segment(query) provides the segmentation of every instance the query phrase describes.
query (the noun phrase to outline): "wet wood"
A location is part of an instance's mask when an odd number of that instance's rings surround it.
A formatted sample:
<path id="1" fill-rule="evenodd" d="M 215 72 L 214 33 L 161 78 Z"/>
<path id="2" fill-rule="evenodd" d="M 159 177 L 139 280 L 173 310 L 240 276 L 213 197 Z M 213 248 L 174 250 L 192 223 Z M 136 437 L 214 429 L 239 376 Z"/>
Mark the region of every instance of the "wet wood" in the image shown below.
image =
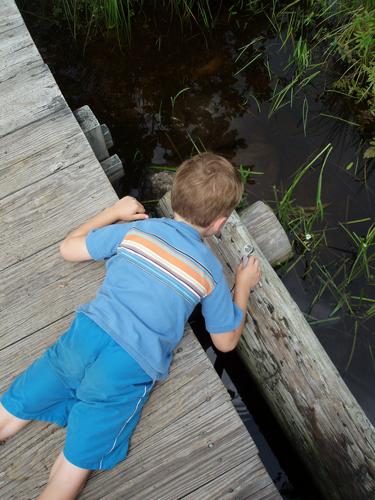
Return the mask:
<path id="1" fill-rule="evenodd" d="M 273 413 L 314 478 L 324 497 L 328 499 L 364 499 L 375 498 L 375 430 L 348 388 L 289 293 L 235 212 L 234 211 L 224 228 L 220 239 L 213 237 L 206 240 L 209 245 L 227 270 L 232 284 L 234 279 L 234 273 L 239 263 L 245 245 L 251 242 L 261 263 L 262 271 L 261 286 L 257 285 L 250 295 L 247 312 L 247 322 L 238 349 L 239 354 L 260 388 Z M 171 216 L 170 197 L 168 193 L 159 203 L 161 215 Z"/>
<path id="2" fill-rule="evenodd" d="M 0 4 L 0 104 L 2 111 L 0 118 L 0 218 L 2 233 L 0 247 L 0 391 L 4 391 L 15 377 L 20 373 L 65 331 L 72 319 L 77 306 L 93 297 L 104 275 L 103 263 L 67 263 L 60 257 L 58 247 L 67 232 L 116 200 L 116 196 L 77 122 L 67 105 L 48 68 L 41 59 L 25 27 L 13 0 L 3 0 Z M 203 495 L 223 491 L 221 476 L 225 477 L 226 486 L 238 492 L 241 477 L 241 491 L 249 491 L 259 494 L 271 491 L 275 498 L 280 498 L 260 459 L 257 448 L 234 409 L 227 392 L 191 331 L 188 327 L 184 339 L 177 348 L 169 379 L 157 384 L 143 412 L 143 417 L 133 437 L 128 459 L 113 470 L 92 476 L 81 498 L 112 498 L 173 499 L 189 495 L 201 489 Z M 50 467 L 64 444 L 65 430 L 51 424 L 38 422 L 31 424 L 11 440 L 0 446 L 0 500 L 36 498 L 47 481 Z"/>

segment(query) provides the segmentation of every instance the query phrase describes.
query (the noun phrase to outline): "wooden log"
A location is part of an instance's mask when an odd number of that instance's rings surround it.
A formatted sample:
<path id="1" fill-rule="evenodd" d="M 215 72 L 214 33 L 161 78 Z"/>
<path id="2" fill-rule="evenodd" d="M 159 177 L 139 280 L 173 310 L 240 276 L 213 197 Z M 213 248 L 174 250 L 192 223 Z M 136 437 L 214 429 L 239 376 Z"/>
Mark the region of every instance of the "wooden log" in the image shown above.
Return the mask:
<path id="1" fill-rule="evenodd" d="M 108 151 L 102 128 L 97 119 L 92 111 L 89 106 L 86 105 L 73 112 L 75 116 L 94 152 L 96 156 L 99 161 L 103 161 L 109 157 Z"/>
<path id="2" fill-rule="evenodd" d="M 117 154 L 115 154 L 100 163 L 111 184 L 120 179 L 124 176 L 124 171 L 122 163 L 120 159 Z"/>
<path id="3" fill-rule="evenodd" d="M 278 265 L 290 259 L 293 255 L 293 251 L 287 235 L 272 209 L 262 201 L 257 201 L 245 209 L 239 214 L 242 222 L 255 240 L 260 249 L 271 265 Z"/>
<path id="4" fill-rule="evenodd" d="M 238 348 L 238 352 L 260 389 L 281 426 L 314 478 L 324 498 L 332 500 L 367 500 L 375 497 L 375 430 L 344 382 L 328 355 L 321 345 L 293 299 L 235 212 L 233 212 L 223 230 L 220 239 L 213 237 L 206 240 L 225 268 L 231 285 L 244 247 L 248 242 L 255 247 L 254 253 L 261 262 L 262 271 L 261 286 L 257 285 L 250 295 L 247 311 L 247 321 Z M 159 203 L 159 211 L 164 216 L 171 216 L 170 197 L 169 192 Z"/>

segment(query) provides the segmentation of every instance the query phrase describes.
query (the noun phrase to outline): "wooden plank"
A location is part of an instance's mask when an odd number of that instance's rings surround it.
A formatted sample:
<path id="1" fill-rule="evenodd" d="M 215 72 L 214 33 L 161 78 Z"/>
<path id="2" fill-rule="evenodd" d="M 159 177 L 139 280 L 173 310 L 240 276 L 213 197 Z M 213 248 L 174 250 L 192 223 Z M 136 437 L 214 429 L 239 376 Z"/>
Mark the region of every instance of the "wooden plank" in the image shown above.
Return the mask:
<path id="1" fill-rule="evenodd" d="M 70 109 L 65 108 L 52 115 L 45 116 L 40 120 L 12 133 L 0 139 L 0 199 L 56 172 L 85 159 L 89 162 L 97 161 Z"/>
<path id="2" fill-rule="evenodd" d="M 55 244 L 3 271 L 0 275 L 2 286 L 0 292 L 0 345 L 4 348 L 63 317 L 74 311 L 77 305 L 92 299 L 104 275 L 102 264 L 92 262 L 85 264 L 65 262 L 58 253 L 58 244 Z"/>
<path id="3" fill-rule="evenodd" d="M 14 77 L 17 71 L 24 70 L 24 66 L 29 66 L 38 64 L 42 65 L 43 61 L 29 33 L 25 28 L 23 24 L 0 36 L 0 83 L 13 77 Z"/>
<path id="4" fill-rule="evenodd" d="M 23 20 L 14 1 L 15 0 L 2 0 L 0 4 L 0 43 L 3 38 L 4 34 L 9 31 L 14 29 L 19 26 L 24 25 Z"/>
<path id="5" fill-rule="evenodd" d="M 113 203 L 118 198 L 113 191 L 102 189 L 107 181 L 105 174 L 97 165 L 97 161 L 94 157 L 90 160 L 82 157 L 78 162 L 19 191 L 0 200 L 0 211 L 3 228 L 0 243 L 0 271 L 22 260 L 46 247 L 63 239 L 67 233 L 107 206 Z M 74 162 L 77 154 L 73 150 L 67 152 L 67 158 Z M 90 179 L 90 192 L 88 197 L 87 179 Z M 63 214 L 69 214 L 68 218 Z"/>
<path id="6" fill-rule="evenodd" d="M 0 122 L 0 137 L 7 135 L 15 130 L 40 119 L 44 116 L 52 114 L 61 109 L 67 105 L 60 91 L 49 70 L 47 65 L 39 65 L 35 67 L 25 67 L 23 71 L 17 73 L 15 77 L 0 83 L 0 108 L 2 111 L 2 118 Z"/>
<path id="7" fill-rule="evenodd" d="M 265 472 L 264 467 L 258 456 L 256 456 L 232 468 L 212 481 L 207 483 L 202 487 L 183 497 L 184 500 L 232 500 L 236 498 L 243 500 L 248 499 L 254 500 L 277 499 L 281 498 L 274 484 L 270 478 Z"/>
<path id="8" fill-rule="evenodd" d="M 224 473 L 229 464 L 233 467 L 247 459 L 250 453 L 249 442 L 245 437 L 241 423 L 231 404 L 227 402 L 204 413 L 198 412 L 188 414 L 146 440 L 128 459 L 116 468 L 104 474 L 97 474 L 90 480 L 81 498 L 92 498 L 94 494 L 99 498 L 111 498 L 111 492 L 115 490 L 117 498 L 146 499 L 144 498 L 172 499 L 179 498 L 196 489 L 209 480 Z M 202 430 L 207 432 L 202 435 Z"/>

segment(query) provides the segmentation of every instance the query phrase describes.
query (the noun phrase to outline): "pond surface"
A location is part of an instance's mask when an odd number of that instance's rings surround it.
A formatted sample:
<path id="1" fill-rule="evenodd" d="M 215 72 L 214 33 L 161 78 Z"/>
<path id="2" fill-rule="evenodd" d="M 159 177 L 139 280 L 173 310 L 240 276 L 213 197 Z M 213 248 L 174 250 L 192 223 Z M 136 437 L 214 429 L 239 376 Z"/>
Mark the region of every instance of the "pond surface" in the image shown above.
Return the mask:
<path id="1" fill-rule="evenodd" d="M 64 24 L 57 24 L 38 8 L 38 2 L 28 2 L 23 15 L 42 56 L 51 69 L 68 103 L 73 110 L 85 104 L 90 106 L 101 123 L 106 123 L 111 131 L 115 144 L 113 151 L 119 155 L 125 167 L 126 178 L 117 188 L 119 195 L 130 193 L 141 196 L 140 179 L 149 165 L 176 166 L 199 148 L 213 151 L 230 159 L 234 164 L 250 166 L 256 171 L 247 186 L 247 200 L 249 204 L 260 199 L 271 204 L 274 200 L 273 184 L 280 190 L 287 187 L 298 168 L 310 160 L 330 142 L 333 148 L 324 170 L 322 190 L 325 215 L 318 229 L 326 229 L 327 246 L 319 250 L 319 263 L 329 265 L 333 260 L 354 255 L 353 245 L 339 223 L 366 218 L 371 220 L 351 225 L 350 229 L 363 236 L 374 219 L 375 203 L 375 181 L 372 164 L 364 162 L 362 156 L 366 145 L 359 128 L 320 114 L 339 116 L 346 104 L 321 93 L 333 73 L 320 75 L 293 100 L 293 106 L 285 106 L 269 119 L 270 99 L 275 80 L 269 77 L 266 61 L 272 74 L 282 74 L 287 81 L 289 75 L 282 72 L 289 56 L 288 49 L 280 50 L 280 41 L 270 34 L 265 17 L 258 17 L 251 22 L 243 21 L 222 28 L 209 35 L 197 29 L 187 30 L 183 36 L 178 26 L 171 27 L 165 20 L 164 32 L 143 20 L 135 20 L 130 50 L 120 50 L 116 41 L 97 40 L 86 45 L 85 54 L 73 42 Z M 312 257 L 306 254 L 288 273 L 284 267 L 277 271 L 302 311 L 309 313 L 317 322 L 312 327 L 351 390 L 371 420 L 375 424 L 375 350 L 374 319 L 362 320 L 354 337 L 354 318 L 339 309 L 329 318 L 336 305 L 332 295 L 325 292 L 310 311 L 310 306 L 322 283 L 312 272 L 305 275 Z M 259 438 L 258 445 L 265 461 L 273 471 L 272 477 L 283 491 L 285 498 L 298 498 L 296 493 L 267 445 Z M 294 194 L 298 203 L 305 207 L 314 206 L 319 170 L 314 168 L 299 184 Z M 245 372 L 239 372 L 232 355 L 219 358 L 226 373 L 237 379 L 244 400 L 249 387 L 256 394 L 252 382 L 244 380 Z M 363 279 L 354 281 L 348 293 L 358 296 L 361 292 L 374 299 L 373 286 Z M 235 396 L 235 404 L 253 432 L 255 428 L 241 398 Z M 262 37 L 248 49 L 248 53 L 237 60 L 241 48 L 256 37 Z M 302 117 L 305 97 L 309 111 L 305 128 Z M 258 53 L 263 55 L 244 70 L 240 69 Z M 346 168 L 353 161 L 357 168 Z M 310 498 L 304 489 L 301 497 Z"/>

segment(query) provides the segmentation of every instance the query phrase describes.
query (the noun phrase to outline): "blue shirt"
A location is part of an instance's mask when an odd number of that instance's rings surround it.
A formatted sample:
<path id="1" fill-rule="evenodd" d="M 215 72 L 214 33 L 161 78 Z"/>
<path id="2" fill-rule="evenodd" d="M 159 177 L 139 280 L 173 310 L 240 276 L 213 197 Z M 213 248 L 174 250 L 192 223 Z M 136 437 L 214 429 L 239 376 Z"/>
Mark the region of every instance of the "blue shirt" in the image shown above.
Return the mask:
<path id="1" fill-rule="evenodd" d="M 186 322 L 196 305 L 201 302 L 207 330 L 211 333 L 221 333 L 233 330 L 241 324 L 243 313 L 234 303 L 219 261 L 203 241 L 198 231 L 188 224 L 168 218 L 153 218 L 134 222 L 110 225 L 90 231 L 86 239 L 87 250 L 94 260 L 106 260 L 106 275 L 95 299 L 79 308 L 102 328 L 135 359 L 154 380 L 167 378 L 174 348 L 181 340 Z"/>

